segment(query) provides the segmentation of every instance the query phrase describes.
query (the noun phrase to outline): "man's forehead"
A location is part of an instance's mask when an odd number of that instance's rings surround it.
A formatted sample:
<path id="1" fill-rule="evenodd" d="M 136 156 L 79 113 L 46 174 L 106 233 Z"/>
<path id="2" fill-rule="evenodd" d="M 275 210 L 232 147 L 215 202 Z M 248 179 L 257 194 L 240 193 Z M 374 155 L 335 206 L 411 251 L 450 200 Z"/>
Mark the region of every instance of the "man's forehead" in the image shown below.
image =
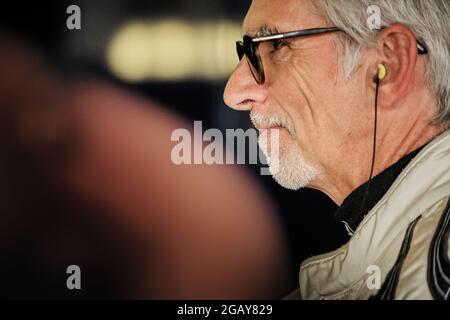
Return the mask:
<path id="1" fill-rule="evenodd" d="M 280 32 L 311 28 L 317 27 L 320 19 L 315 9 L 310 0 L 253 0 L 250 8 L 244 20 L 243 27 L 244 33 L 252 37 L 265 36 Z"/>

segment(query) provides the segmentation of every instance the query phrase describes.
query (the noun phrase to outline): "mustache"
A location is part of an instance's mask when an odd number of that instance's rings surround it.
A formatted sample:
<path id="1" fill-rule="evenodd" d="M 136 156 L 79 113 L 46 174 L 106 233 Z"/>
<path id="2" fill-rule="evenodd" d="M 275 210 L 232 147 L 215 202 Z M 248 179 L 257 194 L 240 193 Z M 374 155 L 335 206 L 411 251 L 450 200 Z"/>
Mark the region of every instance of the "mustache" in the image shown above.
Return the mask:
<path id="1" fill-rule="evenodd" d="M 294 129 L 292 125 L 289 121 L 284 118 L 276 116 L 268 115 L 266 115 L 252 111 L 251 113 L 250 111 L 250 118 L 253 125 L 258 129 L 262 128 L 279 127 L 285 127 L 292 136 L 294 133 Z"/>

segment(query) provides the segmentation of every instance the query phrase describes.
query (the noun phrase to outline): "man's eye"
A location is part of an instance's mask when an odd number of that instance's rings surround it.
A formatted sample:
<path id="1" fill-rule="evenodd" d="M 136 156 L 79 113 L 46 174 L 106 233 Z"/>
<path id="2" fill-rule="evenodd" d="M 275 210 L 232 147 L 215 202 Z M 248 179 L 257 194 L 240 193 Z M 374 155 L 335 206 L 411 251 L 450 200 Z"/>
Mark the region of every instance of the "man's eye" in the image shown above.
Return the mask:
<path id="1" fill-rule="evenodd" d="M 287 43 L 285 41 L 281 40 L 276 40 L 272 41 L 273 52 L 274 51 L 276 51 L 280 49 L 285 46 L 286 46 Z"/>

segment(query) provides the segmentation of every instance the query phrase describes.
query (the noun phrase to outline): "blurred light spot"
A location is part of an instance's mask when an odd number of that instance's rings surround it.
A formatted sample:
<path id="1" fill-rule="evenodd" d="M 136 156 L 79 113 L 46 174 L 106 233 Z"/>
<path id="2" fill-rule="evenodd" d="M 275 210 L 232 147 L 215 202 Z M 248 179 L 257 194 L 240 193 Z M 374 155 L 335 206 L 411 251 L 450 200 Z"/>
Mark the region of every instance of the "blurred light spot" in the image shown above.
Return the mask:
<path id="1" fill-rule="evenodd" d="M 226 79 L 239 62 L 235 50 L 235 41 L 239 40 L 242 36 L 240 23 L 228 21 L 209 22 L 196 24 L 173 19 L 167 19 L 159 21 L 132 21 L 122 26 L 112 37 L 107 52 L 107 60 L 110 68 L 115 75 L 124 80 L 134 82 L 149 80 L 177 80 L 197 78 L 210 80 L 219 79 Z"/>

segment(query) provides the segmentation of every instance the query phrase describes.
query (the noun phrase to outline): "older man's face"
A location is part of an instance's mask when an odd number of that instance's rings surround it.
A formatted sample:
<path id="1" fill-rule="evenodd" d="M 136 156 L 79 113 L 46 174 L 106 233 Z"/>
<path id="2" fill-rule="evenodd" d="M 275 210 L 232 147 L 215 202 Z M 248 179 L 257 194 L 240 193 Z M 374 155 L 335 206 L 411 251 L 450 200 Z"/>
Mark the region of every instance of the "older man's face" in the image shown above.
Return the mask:
<path id="1" fill-rule="evenodd" d="M 315 36 L 289 39 L 286 43 L 261 43 L 259 48 L 266 78 L 264 85 L 259 86 L 255 81 L 245 58 L 239 64 L 230 78 L 224 94 L 225 102 L 231 107 L 238 110 L 249 111 L 254 124 L 259 129 L 275 126 L 280 135 L 280 168 L 274 177 L 282 185 L 288 188 L 295 189 L 306 186 L 320 188 L 325 175 L 333 174 L 329 169 L 335 161 L 343 161 L 342 153 L 347 152 L 343 146 L 351 142 L 349 138 L 367 133 L 360 129 L 368 124 L 367 113 L 357 111 L 359 106 L 367 106 L 364 93 L 365 79 L 358 71 L 349 79 L 344 81 L 339 74 L 339 62 L 335 44 L 339 33 L 329 33 Z M 253 36 L 263 29 L 268 29 L 275 33 L 322 27 L 331 27 L 317 13 L 309 0 L 254 0 L 244 22 L 244 33 Z M 270 155 L 270 148 L 264 138 L 260 143 L 263 150 Z"/>

